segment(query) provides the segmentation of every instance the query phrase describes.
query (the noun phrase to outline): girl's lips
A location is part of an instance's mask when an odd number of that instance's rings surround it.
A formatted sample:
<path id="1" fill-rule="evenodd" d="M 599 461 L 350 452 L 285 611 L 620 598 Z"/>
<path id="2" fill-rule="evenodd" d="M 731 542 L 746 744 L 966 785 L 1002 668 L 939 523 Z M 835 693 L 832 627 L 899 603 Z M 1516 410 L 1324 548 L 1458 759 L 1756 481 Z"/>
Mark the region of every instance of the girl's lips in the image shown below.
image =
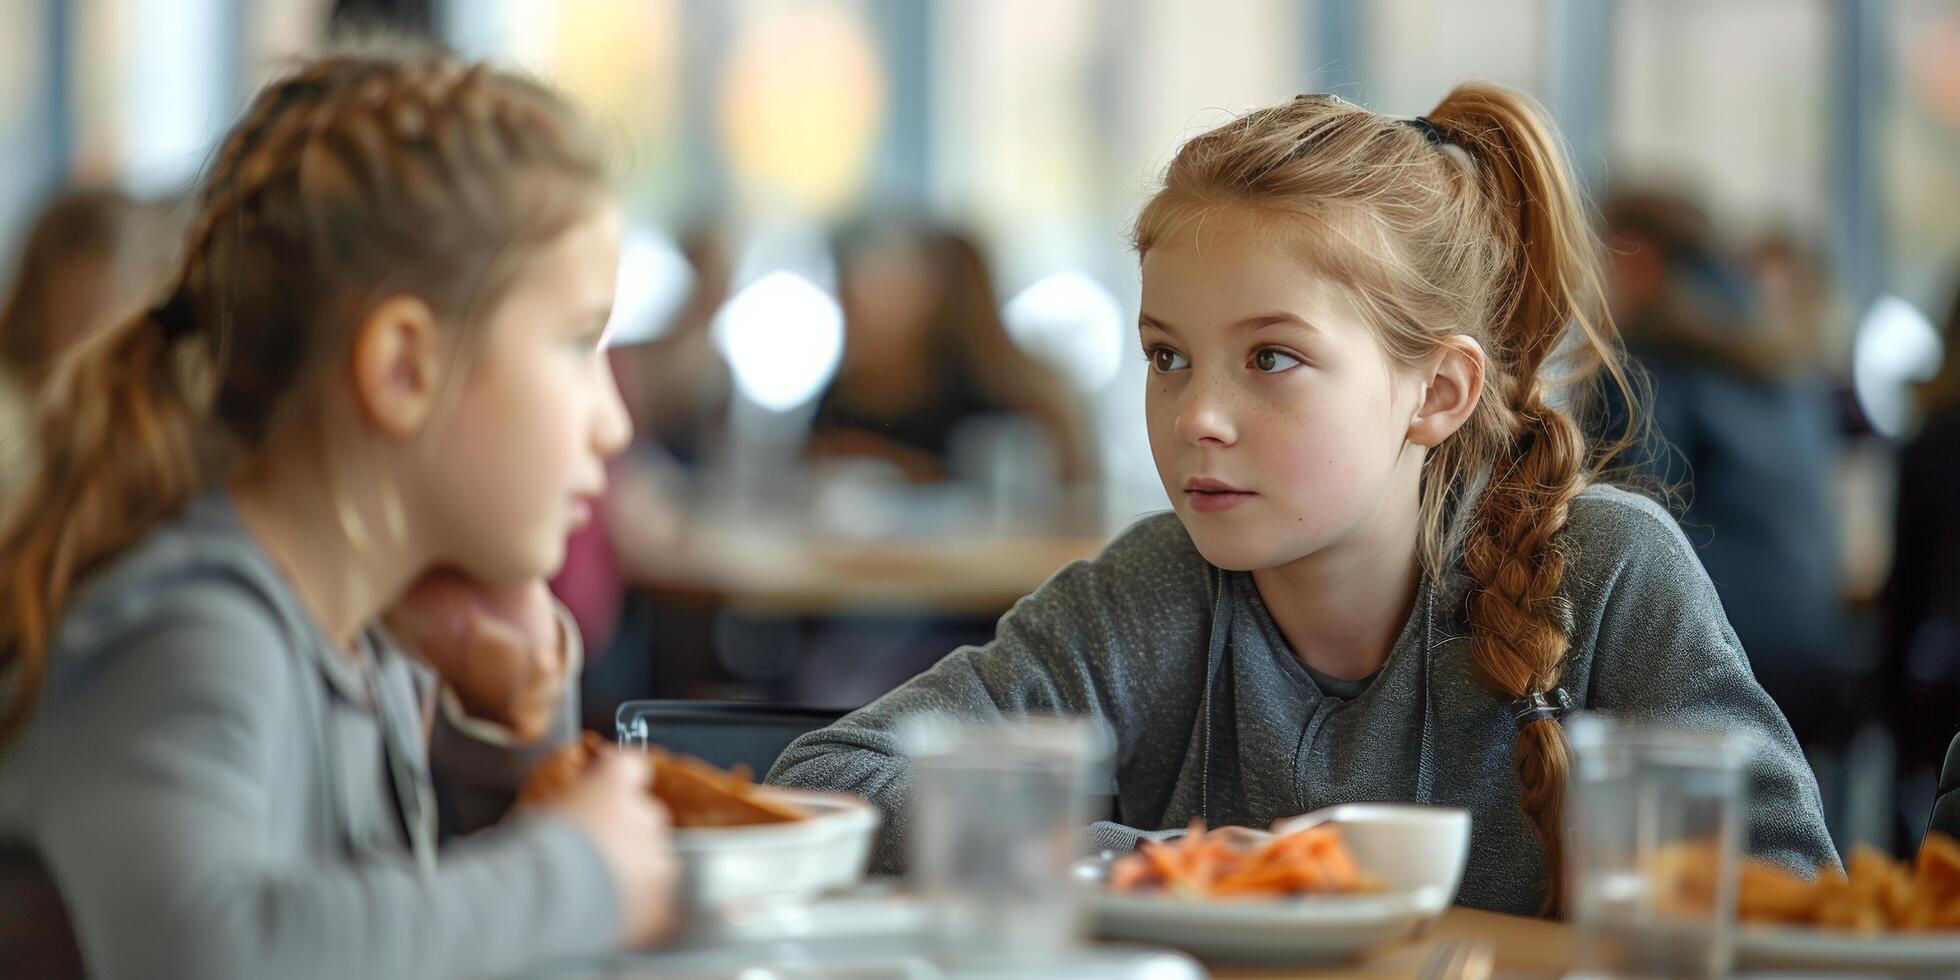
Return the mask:
<path id="1" fill-rule="evenodd" d="M 1220 512 L 1232 509 L 1256 497 L 1255 493 L 1244 491 L 1226 491 L 1186 490 L 1187 499 L 1193 509 L 1202 512 Z"/>
<path id="2" fill-rule="evenodd" d="M 1207 477 L 1194 477 L 1187 480 L 1182 488 L 1186 493 L 1199 492 L 1224 493 L 1249 493 L 1243 489 L 1216 479 Z"/>

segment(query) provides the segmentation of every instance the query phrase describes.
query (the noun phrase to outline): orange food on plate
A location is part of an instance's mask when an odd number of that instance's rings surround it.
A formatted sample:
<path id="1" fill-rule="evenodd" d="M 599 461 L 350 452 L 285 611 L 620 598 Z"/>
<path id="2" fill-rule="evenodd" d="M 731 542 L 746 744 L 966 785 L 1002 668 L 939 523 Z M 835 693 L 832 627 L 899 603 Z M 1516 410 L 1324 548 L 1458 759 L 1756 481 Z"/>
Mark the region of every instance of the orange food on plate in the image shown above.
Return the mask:
<path id="1" fill-rule="evenodd" d="M 1740 876 L 1737 915 L 1743 921 L 1836 929 L 1871 934 L 1887 931 L 1936 931 L 1960 929 L 1960 842 L 1938 832 L 1929 834 L 1911 866 L 1864 845 L 1854 849 L 1845 872 L 1822 868 L 1813 881 L 1767 861 L 1753 860 L 1744 865 Z"/>
<path id="2" fill-rule="evenodd" d="M 802 809 L 759 792 L 746 765 L 725 771 L 697 759 L 654 748 L 648 750 L 653 762 L 654 776 L 650 791 L 666 805 L 676 828 L 724 827 L 790 822 L 808 816 Z M 604 740 L 589 731 L 581 741 L 565 746 L 536 765 L 518 794 L 520 803 L 547 800 L 565 791 L 605 747 Z"/>
<path id="3" fill-rule="evenodd" d="M 1206 830 L 1202 821 L 1194 821 L 1186 834 L 1174 842 L 1142 841 L 1137 851 L 1117 859 L 1110 868 L 1109 883 L 1114 890 L 1125 892 L 1165 891 L 1182 898 L 1251 898 L 1380 891 L 1380 885 L 1359 866 L 1334 826 L 1320 826 L 1282 836 L 1271 837 Z"/>

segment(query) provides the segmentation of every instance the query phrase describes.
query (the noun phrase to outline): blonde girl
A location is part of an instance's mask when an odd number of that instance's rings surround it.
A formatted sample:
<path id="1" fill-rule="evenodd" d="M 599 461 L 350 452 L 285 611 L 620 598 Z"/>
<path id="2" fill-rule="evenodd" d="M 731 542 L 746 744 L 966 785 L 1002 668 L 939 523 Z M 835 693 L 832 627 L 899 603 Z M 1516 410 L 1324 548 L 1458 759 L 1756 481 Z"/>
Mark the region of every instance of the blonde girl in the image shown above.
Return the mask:
<path id="1" fill-rule="evenodd" d="M 894 725 L 921 710 L 989 717 L 1034 712 L 1093 714 L 1116 734 L 1116 819 L 1091 829 L 1096 846 L 1122 848 L 1193 819 L 1252 825 L 1346 801 L 1407 801 L 1469 808 L 1475 829 L 1460 902 L 1519 914 L 1557 907 L 1568 756 L 1560 719 L 1575 707 L 1752 731 L 1763 743 L 1752 766 L 1749 850 L 1800 866 L 1834 861 L 1812 777 L 1782 715 L 1753 679 L 1707 578 L 1669 514 L 1647 499 L 1604 485 L 1569 406 L 1589 367 L 1619 363 L 1610 328 L 1597 313 L 1599 257 L 1578 193 L 1542 111 L 1518 92 L 1475 83 L 1457 88 L 1423 118 L 1393 119 L 1329 96 L 1305 96 L 1248 114 L 1185 143 L 1134 227 L 1142 274 L 1140 348 L 1150 364 L 1145 413 L 1155 462 L 1175 511 L 1138 522 L 1095 560 L 1067 567 L 1005 616 L 992 643 L 960 650 L 879 701 L 792 746 L 771 775 L 776 782 L 855 789 L 885 806 L 891 824 L 880 857 L 892 867 L 902 861 L 907 770 Z"/>

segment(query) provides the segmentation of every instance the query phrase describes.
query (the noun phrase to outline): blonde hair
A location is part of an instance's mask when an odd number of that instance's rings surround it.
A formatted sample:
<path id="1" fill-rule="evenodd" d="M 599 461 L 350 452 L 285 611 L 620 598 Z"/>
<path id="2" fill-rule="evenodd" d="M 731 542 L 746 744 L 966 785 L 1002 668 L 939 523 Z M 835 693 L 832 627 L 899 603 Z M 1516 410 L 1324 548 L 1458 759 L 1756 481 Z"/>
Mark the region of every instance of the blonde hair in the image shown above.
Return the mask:
<path id="1" fill-rule="evenodd" d="M 1421 480 L 1419 557 L 1427 574 L 1440 582 L 1455 542 L 1476 585 L 1469 598 L 1470 652 L 1483 683 L 1506 702 L 1557 689 L 1569 641 L 1569 612 L 1561 591 L 1566 560 L 1559 544 L 1571 501 L 1597 474 L 1609 454 L 1591 449 L 1573 415 L 1554 395 L 1605 368 L 1633 404 L 1613 328 L 1603 309 L 1599 246 L 1556 138 L 1541 109 L 1522 93 L 1486 83 L 1458 86 L 1422 120 L 1391 119 L 1331 96 L 1305 96 L 1248 114 L 1186 142 L 1168 167 L 1163 188 L 1142 208 L 1132 237 L 1139 254 L 1218 213 L 1243 214 L 1301 251 L 1307 264 L 1350 289 L 1392 360 L 1409 367 L 1432 355 L 1451 334 L 1473 336 L 1488 354 L 1483 396 L 1465 425 L 1427 455 Z M 1520 729 L 1515 750 L 1522 806 L 1542 843 L 1549 871 L 1545 909 L 1557 910 L 1562 872 L 1561 825 L 1568 756 L 1561 727 L 1543 718 Z M 1450 511 L 1475 481 L 1486 479 L 1473 519 L 1453 528 Z"/>
<path id="2" fill-rule="evenodd" d="M 85 343 L 61 364 L 40 419 L 34 476 L 10 511 L 0 556 L 0 741 L 24 724 L 38 699 L 52 632 L 75 584 L 187 502 L 237 451 L 261 448 L 270 425 L 317 366 L 337 355 L 366 305 L 391 294 L 416 294 L 448 325 L 472 324 L 471 310 L 508 284 L 523 246 L 542 243 L 589 211 L 606 172 L 598 147 L 568 103 L 538 83 L 432 51 L 369 48 L 318 60 L 265 87 L 223 141 L 204 182 L 176 275 L 165 302 Z"/>

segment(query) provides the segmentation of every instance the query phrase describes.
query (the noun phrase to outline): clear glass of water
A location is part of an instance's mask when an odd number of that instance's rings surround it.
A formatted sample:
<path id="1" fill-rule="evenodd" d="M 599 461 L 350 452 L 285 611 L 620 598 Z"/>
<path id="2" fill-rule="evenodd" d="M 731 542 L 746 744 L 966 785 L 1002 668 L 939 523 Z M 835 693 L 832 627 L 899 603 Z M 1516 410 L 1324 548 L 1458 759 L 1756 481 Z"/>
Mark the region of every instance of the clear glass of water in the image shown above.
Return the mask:
<path id="1" fill-rule="evenodd" d="M 1568 809 L 1571 831 L 1566 857 L 1569 904 L 1577 938 L 1576 977 L 1726 977 L 1733 960 L 1735 895 L 1744 804 L 1744 773 L 1752 740 L 1740 733 L 1690 730 L 1596 715 L 1571 718 L 1566 727 L 1574 758 Z"/>
<path id="2" fill-rule="evenodd" d="M 1080 921 L 1068 870 L 1077 853 L 1080 829 L 1088 822 L 1091 796 L 1108 784 L 1109 739 L 1102 729 L 1084 719 L 1040 718 L 985 724 L 932 716 L 918 721 L 907 731 L 915 770 L 909 831 L 912 885 L 933 910 L 936 949 L 945 960 L 961 969 L 1010 972 L 1063 958 L 1080 937 Z"/>

